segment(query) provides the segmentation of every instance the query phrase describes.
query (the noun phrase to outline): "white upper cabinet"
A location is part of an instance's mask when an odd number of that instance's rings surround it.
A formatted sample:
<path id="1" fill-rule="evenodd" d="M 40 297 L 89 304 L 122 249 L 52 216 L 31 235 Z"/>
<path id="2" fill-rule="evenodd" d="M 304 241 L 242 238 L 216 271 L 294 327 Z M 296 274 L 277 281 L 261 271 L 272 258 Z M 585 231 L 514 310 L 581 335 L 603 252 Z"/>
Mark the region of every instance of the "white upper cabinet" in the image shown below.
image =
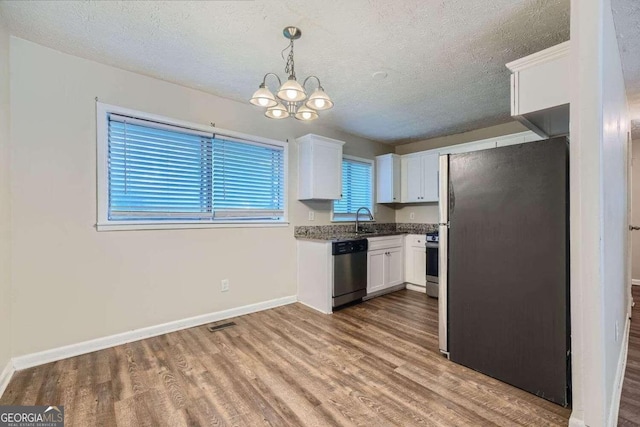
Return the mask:
<path id="1" fill-rule="evenodd" d="M 312 134 L 308 134 L 297 139 L 298 149 L 298 200 L 309 200 L 313 199 L 330 200 L 337 200 L 341 198 L 342 186 L 342 154 L 344 142 Z"/>
<path id="2" fill-rule="evenodd" d="M 401 202 L 406 203 L 438 202 L 438 187 L 439 175 L 438 171 L 439 163 L 438 158 L 440 157 L 438 152 L 429 151 L 429 152 L 407 155 L 402 157 L 401 164 Z"/>
<path id="3" fill-rule="evenodd" d="M 512 72 L 511 79 L 511 113 L 513 117 L 538 134 L 544 137 L 569 134 L 570 72 L 570 41 L 568 41 L 506 64 L 507 68 Z"/>
<path id="4" fill-rule="evenodd" d="M 395 203 L 400 202 L 401 163 L 400 156 L 395 154 L 387 154 L 376 157 L 376 203 Z"/>

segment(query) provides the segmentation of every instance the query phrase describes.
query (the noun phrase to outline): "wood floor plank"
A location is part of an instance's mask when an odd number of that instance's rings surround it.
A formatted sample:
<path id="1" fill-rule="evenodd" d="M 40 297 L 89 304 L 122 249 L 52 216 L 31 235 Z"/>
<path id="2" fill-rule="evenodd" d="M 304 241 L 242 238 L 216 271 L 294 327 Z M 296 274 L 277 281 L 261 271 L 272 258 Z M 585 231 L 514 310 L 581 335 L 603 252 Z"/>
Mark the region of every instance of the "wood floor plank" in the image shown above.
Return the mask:
<path id="1" fill-rule="evenodd" d="M 627 363 L 620 404 L 618 423 L 619 426 L 640 426 L 640 286 L 632 286 L 632 294 L 635 305 L 632 311 L 632 317 L 630 325 L 630 330 Z"/>
<path id="2" fill-rule="evenodd" d="M 293 304 L 232 319 L 237 326 L 211 333 L 203 326 L 184 330 L 17 372 L 0 400 L 0 404 L 64 404 L 67 426 L 270 426 L 464 426 L 566 425 L 570 411 L 447 360 L 438 351 L 438 320 L 437 301 L 417 292 L 402 290 L 339 311 L 331 315 L 323 315 L 301 304 Z M 619 425 L 638 425 L 636 402 L 640 395 L 640 351 L 632 352 L 632 344 L 640 347 L 640 331 L 632 328 L 626 386 L 632 386 L 623 396 Z"/>

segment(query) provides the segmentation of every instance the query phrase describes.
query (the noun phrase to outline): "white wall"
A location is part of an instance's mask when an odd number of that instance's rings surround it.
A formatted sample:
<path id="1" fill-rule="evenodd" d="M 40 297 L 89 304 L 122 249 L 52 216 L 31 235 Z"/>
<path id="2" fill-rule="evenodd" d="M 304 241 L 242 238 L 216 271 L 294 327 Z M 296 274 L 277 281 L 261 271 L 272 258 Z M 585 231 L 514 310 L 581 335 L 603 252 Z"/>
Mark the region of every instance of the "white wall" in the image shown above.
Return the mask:
<path id="1" fill-rule="evenodd" d="M 10 242 L 10 213 L 9 154 L 10 122 L 9 105 L 10 101 L 9 94 L 9 33 L 0 15 L 0 373 L 4 369 L 11 356 L 11 301 Z"/>
<path id="2" fill-rule="evenodd" d="M 622 365 L 620 357 L 623 344 L 623 330 L 627 316 L 627 291 L 625 261 L 627 253 L 626 183 L 628 114 L 619 55 L 609 0 L 586 2 L 574 0 L 571 5 L 571 65 L 576 76 L 571 89 L 571 278 L 573 405 L 571 425 L 603 426 L 616 424 L 616 400 Z M 616 337 L 616 323 L 621 331 Z"/>
<path id="3" fill-rule="evenodd" d="M 604 1 L 603 85 L 603 122 L 602 161 L 603 175 L 602 182 L 603 206 L 602 231 L 604 315 L 605 379 L 606 400 L 605 407 L 610 410 L 612 404 L 620 405 L 614 401 L 619 373 L 624 330 L 629 315 L 628 310 L 629 286 L 627 282 L 628 238 L 630 238 L 628 229 L 627 180 L 627 157 L 629 153 L 629 142 L 630 120 L 620 57 L 613 19 L 610 0 Z M 617 424 L 617 420 L 610 420 L 610 424 Z"/>
<path id="4" fill-rule="evenodd" d="M 13 280 L 13 355 L 17 356 L 183 318 L 296 294 L 295 242 L 292 225 L 328 223 L 330 206 L 329 202 L 305 204 L 296 201 L 296 145 L 290 142 L 290 226 L 283 228 L 255 228 L 97 232 L 94 227 L 96 220 L 96 148 L 95 97 L 107 103 L 204 124 L 215 122 L 218 127 L 280 140 L 315 133 L 346 141 L 345 153 L 369 158 L 392 151 L 391 147 L 334 131 L 317 124 L 305 124 L 294 120 L 274 121 L 263 117 L 261 112 L 247 103 L 239 103 L 162 81 L 71 56 L 16 38 L 11 38 L 11 160 Z M 394 221 L 394 211 L 381 205 L 377 215 L 378 221 Z M 230 292 L 221 293 L 219 281 L 224 278 L 230 279 Z M 307 222 L 309 208 L 317 210 L 316 221 Z"/>

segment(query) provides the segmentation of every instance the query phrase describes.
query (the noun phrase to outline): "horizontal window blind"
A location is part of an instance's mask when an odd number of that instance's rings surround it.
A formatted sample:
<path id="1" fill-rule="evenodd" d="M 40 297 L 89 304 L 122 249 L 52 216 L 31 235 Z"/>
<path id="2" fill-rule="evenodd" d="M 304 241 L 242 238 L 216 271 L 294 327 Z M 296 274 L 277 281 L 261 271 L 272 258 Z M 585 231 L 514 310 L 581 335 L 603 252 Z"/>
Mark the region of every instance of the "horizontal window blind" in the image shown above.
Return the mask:
<path id="1" fill-rule="evenodd" d="M 342 164 L 342 198 L 333 204 L 334 218 L 355 218 L 356 211 L 361 207 L 366 207 L 372 210 L 372 164 L 351 159 L 343 159 Z"/>
<path id="2" fill-rule="evenodd" d="M 284 147 L 222 137 L 190 129 L 110 114 L 108 124 L 108 219 L 114 221 L 129 221 L 178 220 L 182 221 L 275 220 L 283 219 L 285 214 L 285 158 Z"/>
<path id="3" fill-rule="evenodd" d="M 213 208 L 216 218 L 279 219 L 283 217 L 285 200 L 284 189 L 284 147 L 268 146 L 262 144 L 217 138 L 213 142 Z"/>
<path id="4" fill-rule="evenodd" d="M 212 144 L 213 134 L 207 135 L 196 131 L 190 132 L 186 129 L 132 119 L 112 114 L 109 118 L 108 139 L 109 183 L 109 220 L 146 219 L 199 219 L 212 217 L 211 195 L 212 191 Z"/>

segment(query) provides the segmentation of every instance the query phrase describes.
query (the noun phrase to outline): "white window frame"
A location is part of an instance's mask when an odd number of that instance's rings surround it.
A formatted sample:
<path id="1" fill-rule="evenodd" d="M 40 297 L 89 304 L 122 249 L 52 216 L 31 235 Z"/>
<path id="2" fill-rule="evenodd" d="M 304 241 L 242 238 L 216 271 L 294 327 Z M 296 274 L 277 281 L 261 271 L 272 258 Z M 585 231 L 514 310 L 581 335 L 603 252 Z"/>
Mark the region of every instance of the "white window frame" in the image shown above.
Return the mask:
<path id="1" fill-rule="evenodd" d="M 370 164 L 371 168 L 371 213 L 374 218 L 373 220 L 368 219 L 362 213 L 359 220 L 362 222 L 375 222 L 375 202 L 374 198 L 375 190 L 374 186 L 375 184 L 375 161 L 371 159 L 358 157 L 350 155 L 343 155 L 342 158 L 345 159 Z M 334 206 L 335 201 L 333 201 L 331 208 L 331 222 L 354 222 L 356 219 L 355 214 L 351 217 L 335 217 Z M 342 161 L 341 163 L 340 171 L 342 172 Z"/>
<path id="2" fill-rule="evenodd" d="M 284 142 L 200 124 L 179 120 L 108 104 L 96 102 L 97 157 L 97 218 L 96 229 L 100 231 L 123 230 L 176 229 L 223 228 L 280 227 L 288 226 L 289 179 L 288 170 L 288 144 Z M 108 215 L 109 186 L 108 181 L 109 174 L 108 165 L 108 118 L 111 113 L 204 132 L 213 133 L 220 136 L 244 140 L 249 143 L 253 142 L 282 147 L 284 159 L 284 214 L 282 219 L 278 220 L 201 220 L 155 220 L 133 221 L 117 221 L 109 220 Z"/>

